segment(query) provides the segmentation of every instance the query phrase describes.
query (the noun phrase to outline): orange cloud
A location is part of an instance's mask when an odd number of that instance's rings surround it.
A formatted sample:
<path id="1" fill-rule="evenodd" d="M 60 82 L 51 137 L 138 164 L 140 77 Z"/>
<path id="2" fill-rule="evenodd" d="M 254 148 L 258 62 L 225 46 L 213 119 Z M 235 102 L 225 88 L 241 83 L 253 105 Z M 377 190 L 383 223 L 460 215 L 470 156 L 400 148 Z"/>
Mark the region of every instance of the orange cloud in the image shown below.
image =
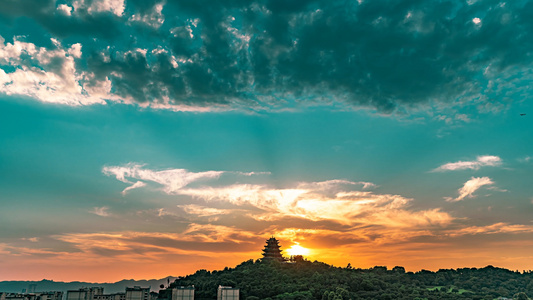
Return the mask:
<path id="1" fill-rule="evenodd" d="M 340 225 L 334 228 L 284 228 L 274 222 L 270 227 L 258 231 L 241 229 L 231 226 L 192 223 L 183 231 L 174 233 L 129 231 L 61 234 L 51 237 L 59 244 L 45 248 L 30 240 L 20 240 L 16 243 L 0 243 L 0 259 L 10 258 L 7 267 L 11 266 L 18 271 L 32 269 L 35 274 L 51 274 L 48 270 L 62 270 L 63 277 L 70 273 L 68 280 L 119 280 L 125 277 L 144 278 L 150 277 L 159 278 L 169 275 L 185 275 L 201 268 L 212 270 L 235 265 L 245 260 L 260 258 L 265 239 L 273 234 L 281 241 L 282 249 L 287 249 L 294 243 L 311 250 L 307 259 L 323 261 L 340 267 L 350 263 L 355 267 L 367 268 L 376 265 L 386 265 L 390 267 L 401 265 L 410 270 L 431 269 L 472 266 L 482 267 L 488 264 L 511 268 L 530 269 L 533 265 L 523 265 L 524 259 L 531 256 L 529 250 L 533 245 L 530 241 L 533 233 L 533 226 L 498 223 L 482 226 L 462 226 L 457 223 L 447 226 L 419 226 L 419 221 L 413 221 L 410 227 L 405 227 L 406 221 L 401 221 L 401 227 L 379 224 L 359 226 Z M 69 267 L 79 270 L 75 277 Z M 56 275 L 53 279 L 62 279 Z"/>
<path id="2" fill-rule="evenodd" d="M 274 220 L 286 217 L 297 217 L 314 221 L 329 220 L 347 225 L 363 224 L 399 227 L 445 225 L 450 223 L 453 219 L 449 214 L 437 209 L 418 211 L 412 211 L 407 208 L 412 200 L 398 195 L 378 194 L 367 191 L 360 191 L 338 192 L 330 196 L 323 193 L 323 185 L 314 191 L 309 184 L 306 189 L 301 185 L 293 189 L 275 189 L 262 185 L 238 184 L 229 186 L 215 188 L 209 187 L 181 190 L 179 193 L 208 201 L 221 201 L 230 203 L 241 207 L 248 205 L 261 209 L 261 213 L 249 212 L 250 216 L 258 220 Z"/>

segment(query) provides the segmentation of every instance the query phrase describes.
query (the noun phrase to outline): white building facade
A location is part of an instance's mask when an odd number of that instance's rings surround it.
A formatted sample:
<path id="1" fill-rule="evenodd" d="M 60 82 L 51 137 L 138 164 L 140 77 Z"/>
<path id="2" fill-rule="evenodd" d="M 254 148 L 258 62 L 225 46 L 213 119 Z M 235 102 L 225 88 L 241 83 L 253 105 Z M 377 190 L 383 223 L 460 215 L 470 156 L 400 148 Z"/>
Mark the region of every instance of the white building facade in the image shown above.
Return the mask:
<path id="1" fill-rule="evenodd" d="M 218 289 L 217 296 L 217 300 L 239 300 L 239 290 L 240 289 L 231 287 L 225 286 L 219 286 Z"/>
<path id="2" fill-rule="evenodd" d="M 150 287 L 146 288 L 144 288 L 137 286 L 132 287 L 134 288 L 127 287 L 126 290 L 125 296 L 125 300 L 150 300 Z M 66 299 L 69 300 L 71 299 Z"/>

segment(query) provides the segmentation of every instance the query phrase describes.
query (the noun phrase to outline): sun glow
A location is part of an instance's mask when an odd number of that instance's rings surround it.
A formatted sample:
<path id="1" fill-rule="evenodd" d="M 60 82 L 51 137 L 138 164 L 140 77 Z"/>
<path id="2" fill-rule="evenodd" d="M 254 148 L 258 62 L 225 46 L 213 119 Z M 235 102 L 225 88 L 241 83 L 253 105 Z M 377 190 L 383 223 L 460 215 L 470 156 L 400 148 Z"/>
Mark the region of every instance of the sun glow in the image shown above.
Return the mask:
<path id="1" fill-rule="evenodd" d="M 292 256 L 296 255 L 300 255 L 304 256 L 309 255 L 310 251 L 310 250 L 301 246 L 297 244 L 293 245 L 289 248 L 286 251 L 288 255 Z"/>

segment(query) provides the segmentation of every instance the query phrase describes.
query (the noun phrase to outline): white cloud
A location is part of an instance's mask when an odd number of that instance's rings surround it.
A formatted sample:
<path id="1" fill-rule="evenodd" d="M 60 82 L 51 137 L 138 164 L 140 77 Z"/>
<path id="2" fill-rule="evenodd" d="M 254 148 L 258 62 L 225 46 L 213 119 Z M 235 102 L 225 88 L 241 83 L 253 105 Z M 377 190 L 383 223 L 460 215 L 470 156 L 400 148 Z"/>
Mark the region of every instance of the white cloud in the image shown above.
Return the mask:
<path id="1" fill-rule="evenodd" d="M 104 99 L 113 99 L 118 100 L 119 98 L 111 94 L 112 83 L 107 76 L 104 80 L 99 81 L 94 79 L 94 74 L 90 74 L 85 73 L 84 77 L 87 81 L 83 83 L 83 89 L 90 95 L 95 98 Z"/>
<path id="2" fill-rule="evenodd" d="M 226 172 L 222 171 L 190 172 L 184 169 L 173 169 L 158 171 L 143 168 L 143 165 L 131 163 L 124 166 L 107 166 L 103 168 L 102 172 L 109 176 L 114 176 L 119 180 L 126 183 L 133 183 L 126 178 L 138 179 L 142 181 L 138 181 L 123 191 L 124 194 L 129 190 L 146 185 L 143 181 L 149 181 L 157 183 L 163 186 L 163 191 L 168 194 L 177 194 L 179 190 L 191 183 L 197 181 L 209 179 L 215 179 Z"/>
<path id="3" fill-rule="evenodd" d="M 472 198 L 474 197 L 473 193 L 477 191 L 480 188 L 486 185 L 492 185 L 495 183 L 488 177 L 472 177 L 471 179 L 466 182 L 465 183 L 462 188 L 458 189 L 459 195 L 458 197 L 454 199 L 450 198 L 445 198 L 450 202 L 454 202 L 463 200 L 466 197 Z"/>
<path id="4" fill-rule="evenodd" d="M 162 191 L 169 194 L 190 196 L 194 199 L 200 199 L 207 202 L 218 201 L 229 203 L 247 212 L 248 216 L 258 220 L 275 220 L 286 217 L 300 218 L 314 221 L 327 220 L 348 225 L 362 224 L 393 227 L 426 226 L 439 226 L 447 224 L 453 219 L 450 215 L 437 209 L 418 211 L 412 211 L 408 209 L 411 199 L 405 198 L 399 195 L 376 194 L 365 189 L 376 186 L 369 182 L 355 182 L 337 179 L 319 182 L 300 182 L 293 187 L 285 188 L 276 188 L 261 184 L 235 184 L 217 187 L 207 186 L 188 186 L 193 182 L 218 178 L 225 173 L 242 175 L 263 174 L 252 172 L 248 173 L 220 171 L 211 171 L 194 173 L 183 169 L 174 169 L 159 171 L 150 170 L 139 164 L 130 163 L 124 166 L 105 166 L 102 171 L 106 175 L 115 177 L 120 181 L 131 184 L 123 193 L 135 188 L 145 186 L 148 181 L 157 183 L 163 186 Z M 188 214 L 200 216 L 211 216 L 231 213 L 234 209 L 224 210 L 191 204 L 178 206 Z M 134 184 L 131 179 L 137 180 Z"/>
<path id="5" fill-rule="evenodd" d="M 147 184 L 141 181 L 137 181 L 132 185 L 128 187 L 125 188 L 121 193 L 124 195 L 130 190 L 137 188 L 143 187 Z"/>
<path id="6" fill-rule="evenodd" d="M 314 221 L 328 220 L 348 225 L 377 225 L 389 227 L 400 227 L 442 225 L 447 224 L 454 218 L 438 209 L 419 211 L 411 211 L 407 209 L 411 200 L 398 195 L 377 194 L 367 191 L 350 191 L 346 192 L 340 191 L 332 195 L 328 195 L 331 191 L 326 190 L 317 183 L 300 184 L 297 188 L 289 189 L 277 189 L 262 185 L 248 185 L 238 184 L 216 188 L 209 187 L 192 189 L 183 189 L 178 193 L 209 201 L 224 201 L 242 207 L 251 206 L 261 210 L 261 212 L 250 212 L 250 216 L 259 220 L 274 220 L 285 217 L 293 217 L 302 218 Z M 327 185 L 331 182 L 323 182 Z"/>
<path id="7" fill-rule="evenodd" d="M 142 22 L 149 26 L 150 26 L 157 29 L 158 28 L 164 23 L 165 18 L 162 12 L 164 4 L 164 1 L 153 6 L 151 12 L 143 15 L 138 14 L 132 15 L 129 19 L 130 22 Z"/>
<path id="8" fill-rule="evenodd" d="M 186 213 L 196 215 L 200 217 L 213 216 L 219 215 L 228 214 L 232 211 L 230 210 L 220 209 L 202 206 L 197 205 L 193 204 L 188 204 L 190 205 L 178 205 L 178 207 L 183 209 Z"/>
<path id="9" fill-rule="evenodd" d="M 68 16 L 71 16 L 72 10 L 73 8 L 69 6 L 64 4 L 60 4 L 57 8 L 58 11 Z"/>
<path id="10" fill-rule="evenodd" d="M 532 157 L 530 156 L 526 156 L 522 158 L 519 158 L 518 160 L 519 162 L 524 163 L 529 163 L 532 159 Z"/>
<path id="11" fill-rule="evenodd" d="M 460 161 L 451 163 L 447 163 L 431 171 L 434 172 L 440 172 L 449 171 L 464 170 L 468 169 L 477 170 L 485 166 L 499 166 L 503 163 L 500 157 L 496 156 L 484 155 L 486 156 L 479 156 L 473 161 Z"/>
<path id="12" fill-rule="evenodd" d="M 194 189 L 184 189 L 180 191 L 180 194 L 202 199 L 208 201 L 222 201 L 231 203 L 238 206 L 249 205 L 268 211 L 284 211 L 290 208 L 300 196 L 308 192 L 306 189 L 271 189 L 266 186 L 257 184 L 236 184 L 228 186 L 213 188 L 215 187 L 206 187 Z"/>
<path id="13" fill-rule="evenodd" d="M 82 54 L 81 49 L 82 49 L 82 45 L 79 43 L 75 43 L 77 44 L 74 44 L 69 48 L 68 53 L 72 56 L 76 58 L 81 58 Z"/>
<path id="14" fill-rule="evenodd" d="M 124 0 L 95 0 L 91 1 L 81 0 L 74 0 L 72 3 L 75 12 L 81 9 L 86 9 L 88 13 L 92 14 L 96 12 L 98 13 L 105 12 L 110 12 L 120 17 L 123 15 L 125 8 Z M 89 4 L 85 2 L 90 2 Z"/>
<path id="15" fill-rule="evenodd" d="M 464 114 L 456 114 L 455 117 L 456 120 L 460 120 L 466 123 L 470 122 L 471 121 L 468 115 Z"/>
<path id="16" fill-rule="evenodd" d="M 490 186 L 492 187 L 488 187 L 487 189 L 492 191 L 501 192 L 508 192 L 508 190 L 499 188 L 495 186 Z"/>
<path id="17" fill-rule="evenodd" d="M 95 103 L 106 104 L 101 98 L 84 92 L 79 82 L 84 77 L 76 69 L 74 58 L 81 58 L 81 44 L 74 44 L 67 50 L 63 49 L 57 40 L 51 40 L 58 48 L 53 50 L 49 50 L 43 47 L 38 47 L 33 44 L 14 39 L 13 43 L 5 43 L 4 39 L 0 36 L 0 65 L 7 65 L 13 67 L 14 71 L 7 72 L 0 68 L 0 93 L 8 95 L 25 95 L 44 102 L 62 104 L 73 106 L 95 104 Z M 32 57 L 31 61 L 22 57 Z"/>
<path id="18" fill-rule="evenodd" d="M 512 233 L 533 233 L 533 226 L 530 225 L 512 224 L 501 222 L 493 224 L 484 226 L 473 226 L 467 227 L 452 231 L 446 234 L 450 236 L 472 235 L 483 234 L 489 234 Z"/>
<path id="19" fill-rule="evenodd" d="M 33 243 L 39 242 L 39 238 L 37 237 L 32 237 L 30 238 L 21 238 L 21 239 L 26 241 L 35 242 Z"/>
<path id="20" fill-rule="evenodd" d="M 90 13 L 94 11 L 99 12 L 111 12 L 116 15 L 118 16 L 122 16 L 124 12 L 125 8 L 124 0 L 94 0 L 88 10 L 86 10 Z M 82 3 L 84 2 L 83 0 Z"/>
<path id="21" fill-rule="evenodd" d="M 109 208 L 110 207 L 103 206 L 105 207 L 94 207 L 93 210 L 89 211 L 91 213 L 95 214 L 99 216 L 106 217 L 112 215 L 108 212 Z"/>
<path id="22" fill-rule="evenodd" d="M 248 176 L 261 175 L 269 175 L 272 173 L 268 172 L 231 172 L 238 175 Z"/>
<path id="23" fill-rule="evenodd" d="M 368 189 L 378 187 L 374 183 L 361 181 L 359 182 L 354 182 L 346 180 L 338 179 L 334 179 L 336 180 L 330 180 L 319 182 L 303 182 L 298 184 L 299 189 L 300 188 L 308 188 L 325 190 L 334 189 L 344 185 L 348 186 L 355 185 L 362 185 L 363 189 Z"/>
<path id="24" fill-rule="evenodd" d="M 230 106 L 223 104 L 215 104 L 210 107 L 204 106 L 197 106 L 187 105 L 173 104 L 169 103 L 171 99 L 167 96 L 163 96 L 163 103 L 156 103 L 138 104 L 139 106 L 144 107 L 150 107 L 156 109 L 167 110 L 177 112 L 216 112 L 229 111 L 234 110 Z M 128 103 L 135 103 L 134 99 L 122 100 Z"/>

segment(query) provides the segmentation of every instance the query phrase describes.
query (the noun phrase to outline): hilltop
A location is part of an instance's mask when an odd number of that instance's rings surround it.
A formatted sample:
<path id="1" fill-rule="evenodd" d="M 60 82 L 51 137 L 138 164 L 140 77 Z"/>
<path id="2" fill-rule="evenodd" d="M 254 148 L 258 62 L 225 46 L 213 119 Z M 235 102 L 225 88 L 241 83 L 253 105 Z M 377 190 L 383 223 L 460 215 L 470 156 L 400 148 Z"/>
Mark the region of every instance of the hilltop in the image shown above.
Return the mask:
<path id="1" fill-rule="evenodd" d="M 315 261 L 300 260 L 292 263 L 285 263 L 273 260 L 264 261 L 258 260 L 248 260 L 233 268 L 216 271 L 199 270 L 195 273 L 184 277 L 180 277 L 170 286 L 195 286 L 195 299 L 216 299 L 216 288 L 219 284 L 240 288 L 241 299 L 256 300 L 260 299 L 271 300 L 324 299 L 328 300 L 369 299 L 491 299 L 499 298 L 528 299 L 527 295 L 533 295 L 533 272 L 517 272 L 491 266 L 479 268 L 442 269 L 436 272 L 424 270 L 415 273 L 406 271 L 403 267 L 388 268 L 383 266 L 378 266 L 368 269 L 357 269 L 349 266 L 342 268 Z"/>

